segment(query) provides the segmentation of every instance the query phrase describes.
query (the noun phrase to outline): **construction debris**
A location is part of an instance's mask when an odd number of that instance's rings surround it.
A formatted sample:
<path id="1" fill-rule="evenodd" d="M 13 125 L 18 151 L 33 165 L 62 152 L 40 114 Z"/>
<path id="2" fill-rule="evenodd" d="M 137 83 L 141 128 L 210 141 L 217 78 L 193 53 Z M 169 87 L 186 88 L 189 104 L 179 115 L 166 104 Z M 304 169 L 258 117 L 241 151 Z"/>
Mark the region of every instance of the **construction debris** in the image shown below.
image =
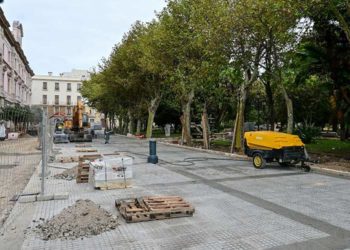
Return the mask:
<path id="1" fill-rule="evenodd" d="M 77 174 L 78 166 L 75 166 L 75 167 L 68 169 L 65 170 L 61 173 L 54 175 L 54 178 L 58 179 L 62 179 L 70 181 L 76 178 Z"/>
<path id="2" fill-rule="evenodd" d="M 44 221 L 43 223 L 36 226 L 35 230 L 40 236 L 44 240 L 67 239 L 74 239 L 86 237 L 94 235 L 98 235 L 104 232 L 115 229 L 118 226 L 117 217 L 113 215 L 90 200 L 77 200 L 75 204 L 66 208 L 60 213 L 49 220 Z"/>
<path id="3" fill-rule="evenodd" d="M 64 163 L 78 162 L 79 160 L 79 156 L 62 156 L 57 158 L 57 162 Z"/>
<path id="4" fill-rule="evenodd" d="M 132 222 L 138 222 L 155 220 L 175 218 L 182 217 L 186 217 L 193 216 L 195 209 L 188 203 L 178 196 L 153 196 L 149 197 L 146 197 L 134 199 L 130 199 L 116 200 L 115 204 L 123 218 L 129 223 Z"/>

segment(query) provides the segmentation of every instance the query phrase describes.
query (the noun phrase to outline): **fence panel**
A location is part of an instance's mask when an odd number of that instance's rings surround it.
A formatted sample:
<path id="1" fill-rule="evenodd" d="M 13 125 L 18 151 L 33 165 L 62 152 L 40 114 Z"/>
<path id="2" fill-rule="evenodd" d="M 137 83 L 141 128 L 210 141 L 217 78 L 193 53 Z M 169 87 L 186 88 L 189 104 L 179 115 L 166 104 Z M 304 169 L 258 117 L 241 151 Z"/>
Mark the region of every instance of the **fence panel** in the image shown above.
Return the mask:
<path id="1" fill-rule="evenodd" d="M 6 107 L 0 109 L 0 229 L 20 195 L 27 195 L 24 190 L 33 174 L 39 165 L 42 153 L 39 147 L 39 142 L 38 131 L 40 126 L 38 119 L 34 119 L 38 115 L 28 108 L 16 107 Z M 35 186 L 28 190 L 31 192 L 36 192 L 40 191 L 39 187 Z"/>

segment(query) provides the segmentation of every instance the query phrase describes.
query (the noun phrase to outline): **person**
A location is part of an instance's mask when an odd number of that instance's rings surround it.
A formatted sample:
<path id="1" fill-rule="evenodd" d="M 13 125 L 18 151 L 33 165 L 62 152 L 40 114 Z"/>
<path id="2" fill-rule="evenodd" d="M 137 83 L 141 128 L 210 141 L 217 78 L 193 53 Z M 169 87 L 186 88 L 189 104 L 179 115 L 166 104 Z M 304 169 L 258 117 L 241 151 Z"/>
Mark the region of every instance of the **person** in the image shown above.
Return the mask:
<path id="1" fill-rule="evenodd" d="M 4 125 L 4 121 L 0 121 L 0 141 L 4 141 L 6 136 L 6 129 Z"/>
<path id="2" fill-rule="evenodd" d="M 104 130 L 105 140 L 105 144 L 108 144 L 109 143 L 110 135 L 110 131 L 107 131 L 107 129 Z"/>

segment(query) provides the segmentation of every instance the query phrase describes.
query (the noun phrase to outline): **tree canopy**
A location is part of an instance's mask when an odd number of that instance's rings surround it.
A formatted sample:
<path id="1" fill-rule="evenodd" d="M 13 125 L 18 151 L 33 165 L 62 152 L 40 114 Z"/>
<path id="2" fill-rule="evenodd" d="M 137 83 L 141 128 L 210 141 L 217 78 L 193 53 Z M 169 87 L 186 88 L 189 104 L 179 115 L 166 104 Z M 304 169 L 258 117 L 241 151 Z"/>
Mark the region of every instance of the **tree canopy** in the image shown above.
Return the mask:
<path id="1" fill-rule="evenodd" d="M 156 15 L 152 21 L 145 23 L 137 21 L 114 47 L 110 56 L 102 60 L 96 71 L 92 73 L 91 79 L 83 83 L 82 93 L 90 105 L 102 112 L 112 120 L 119 119 L 120 133 L 134 132 L 134 124 L 137 124 L 137 134 L 144 127 L 147 137 L 152 137 L 152 127 L 155 122 L 163 127 L 165 123 L 182 124 L 182 142 L 192 144 L 191 123 L 200 120 L 202 125 L 204 146 L 209 147 L 209 134 L 214 125 L 218 130 L 230 122 L 233 132 L 232 150 L 241 150 L 243 146 L 244 123 L 248 121 L 266 124 L 266 129 L 276 129 L 276 124 L 282 130 L 292 133 L 296 123 L 311 122 L 323 127 L 330 123 L 334 131 L 339 130 L 343 140 L 349 136 L 350 104 L 349 64 L 350 46 L 350 23 L 349 3 L 344 0 L 321 1 L 317 0 L 297 1 L 287 0 L 169 0 L 166 7 Z M 260 102 L 263 107 L 262 117 L 257 118 L 252 112 Z M 305 103 L 306 98 L 311 103 Z M 209 118 L 215 121 L 209 123 Z"/>

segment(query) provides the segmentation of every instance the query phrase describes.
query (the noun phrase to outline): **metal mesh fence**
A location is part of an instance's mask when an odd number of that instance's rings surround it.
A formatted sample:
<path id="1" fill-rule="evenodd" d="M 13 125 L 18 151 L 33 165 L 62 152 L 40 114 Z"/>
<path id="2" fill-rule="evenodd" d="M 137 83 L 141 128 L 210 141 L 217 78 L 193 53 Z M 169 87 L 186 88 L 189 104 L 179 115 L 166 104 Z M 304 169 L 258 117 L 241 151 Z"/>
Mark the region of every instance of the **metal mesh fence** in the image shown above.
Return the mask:
<path id="1" fill-rule="evenodd" d="M 38 133 L 40 126 L 39 121 L 36 117 L 40 116 L 41 114 L 28 108 L 21 107 L 6 107 L 0 109 L 0 227 L 1 227 L 15 204 L 19 196 L 23 195 L 27 195 L 24 190 L 35 170 L 39 165 L 42 153 L 39 147 L 39 140 Z M 37 187 L 31 190 L 37 192 Z"/>

